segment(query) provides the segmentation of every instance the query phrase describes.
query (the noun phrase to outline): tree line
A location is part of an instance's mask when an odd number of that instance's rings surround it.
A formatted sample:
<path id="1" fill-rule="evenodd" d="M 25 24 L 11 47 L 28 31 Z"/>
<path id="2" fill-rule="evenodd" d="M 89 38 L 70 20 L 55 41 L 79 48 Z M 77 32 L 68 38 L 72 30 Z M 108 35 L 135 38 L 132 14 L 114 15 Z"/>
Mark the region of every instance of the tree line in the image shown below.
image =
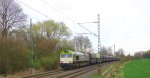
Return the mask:
<path id="1" fill-rule="evenodd" d="M 56 69 L 59 64 L 59 53 L 63 50 L 69 49 L 70 50 L 74 51 L 91 52 L 92 50 L 92 44 L 87 36 L 76 36 L 72 39 L 69 38 L 73 35 L 72 34 L 69 28 L 62 22 L 57 22 L 53 20 L 52 19 L 36 23 L 31 26 L 27 24 L 27 20 L 28 18 L 26 14 L 24 14 L 22 9 L 18 3 L 14 0 L 0 0 L 0 74 L 7 75 L 7 74 L 11 74 L 25 70 L 27 70 L 32 67 L 36 68 L 34 69 L 39 69 L 43 68 L 46 70 L 51 70 Z"/>
<path id="2" fill-rule="evenodd" d="M 134 56 L 136 58 L 150 58 L 150 50 L 145 50 L 147 51 L 140 51 L 135 53 Z"/>

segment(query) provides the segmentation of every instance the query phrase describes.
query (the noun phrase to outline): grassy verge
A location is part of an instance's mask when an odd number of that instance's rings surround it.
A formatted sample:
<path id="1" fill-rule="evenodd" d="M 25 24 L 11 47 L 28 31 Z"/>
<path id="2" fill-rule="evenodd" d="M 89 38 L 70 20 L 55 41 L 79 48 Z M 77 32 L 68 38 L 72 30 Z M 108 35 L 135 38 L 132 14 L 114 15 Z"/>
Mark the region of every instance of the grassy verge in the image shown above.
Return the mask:
<path id="1" fill-rule="evenodd" d="M 123 78 L 123 72 L 122 71 L 124 63 L 118 62 L 116 62 L 110 65 L 104 66 L 106 67 L 101 68 L 101 72 L 93 75 L 89 78 Z"/>
<path id="2" fill-rule="evenodd" d="M 100 73 L 97 73 L 91 76 L 90 78 L 103 78 L 103 74 L 106 70 L 112 66 L 113 65 L 108 65 L 104 67 L 103 66 L 100 70 Z"/>
<path id="3" fill-rule="evenodd" d="M 123 67 L 125 63 L 123 62 L 118 62 L 113 65 L 114 66 L 111 70 L 106 73 L 105 78 L 124 78 L 123 75 Z"/>

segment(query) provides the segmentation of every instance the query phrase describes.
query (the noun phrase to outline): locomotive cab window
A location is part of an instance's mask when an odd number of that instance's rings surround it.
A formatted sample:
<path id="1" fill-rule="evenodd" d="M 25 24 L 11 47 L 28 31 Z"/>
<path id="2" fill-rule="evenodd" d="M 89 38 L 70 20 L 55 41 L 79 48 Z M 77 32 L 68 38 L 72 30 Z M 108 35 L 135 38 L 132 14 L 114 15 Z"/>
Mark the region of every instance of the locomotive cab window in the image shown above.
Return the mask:
<path id="1" fill-rule="evenodd" d="M 76 60 L 79 60 L 79 56 L 76 56 Z"/>
<path id="2" fill-rule="evenodd" d="M 61 54 L 61 58 L 65 58 L 66 56 L 66 54 Z"/>
<path id="3" fill-rule="evenodd" d="M 72 54 L 67 54 L 68 56 L 68 58 L 72 58 Z"/>

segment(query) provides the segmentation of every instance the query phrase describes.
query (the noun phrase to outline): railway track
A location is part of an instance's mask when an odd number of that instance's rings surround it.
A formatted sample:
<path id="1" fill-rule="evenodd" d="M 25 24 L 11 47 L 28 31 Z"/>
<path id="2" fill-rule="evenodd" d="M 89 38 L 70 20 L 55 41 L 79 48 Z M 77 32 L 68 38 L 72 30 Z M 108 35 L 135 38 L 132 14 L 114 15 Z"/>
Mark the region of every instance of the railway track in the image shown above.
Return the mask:
<path id="1" fill-rule="evenodd" d="M 23 77 L 21 78 L 74 78 L 79 77 L 79 76 L 91 71 L 96 69 L 98 66 L 99 65 L 90 65 L 92 66 L 88 66 L 74 69 L 75 70 L 61 70 L 51 71 L 47 72 L 34 75 Z M 111 64 L 113 62 L 109 62 L 107 63 L 103 63 L 99 66 L 102 67 L 108 64 Z"/>
<path id="2" fill-rule="evenodd" d="M 77 77 L 81 78 L 83 77 L 79 77 L 79 76 L 91 71 L 96 69 L 97 68 L 99 67 L 96 65 L 83 69 L 70 73 L 57 77 L 55 78 L 76 78 Z M 101 67 L 105 66 L 106 65 L 111 63 L 104 63 L 100 65 L 102 66 Z"/>
<path id="3" fill-rule="evenodd" d="M 95 68 L 90 68 L 85 70 L 85 69 L 74 72 L 70 73 L 57 77 L 55 78 L 74 78 L 80 75 L 93 70 L 97 68 L 98 67 L 93 67 Z"/>
<path id="4" fill-rule="evenodd" d="M 65 71 L 61 70 L 54 70 L 56 71 L 52 71 L 41 73 L 29 76 L 21 77 L 24 78 L 41 78 L 52 75 L 57 74 Z"/>

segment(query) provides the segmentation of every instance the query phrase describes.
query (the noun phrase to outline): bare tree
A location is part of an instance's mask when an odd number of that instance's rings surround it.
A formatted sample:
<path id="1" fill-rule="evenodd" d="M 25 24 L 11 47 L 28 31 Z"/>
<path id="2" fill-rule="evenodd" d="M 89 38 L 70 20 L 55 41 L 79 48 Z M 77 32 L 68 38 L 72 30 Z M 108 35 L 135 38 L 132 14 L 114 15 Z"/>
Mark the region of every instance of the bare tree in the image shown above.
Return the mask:
<path id="1" fill-rule="evenodd" d="M 113 54 L 112 52 L 112 48 L 111 47 L 105 48 L 107 47 L 103 46 L 102 45 L 100 53 L 103 57 L 103 55 L 108 55 L 112 56 Z"/>
<path id="2" fill-rule="evenodd" d="M 123 56 L 124 56 L 124 52 L 122 48 L 121 48 L 116 52 L 116 56 L 120 56 L 118 57 Z"/>
<path id="3" fill-rule="evenodd" d="M 7 36 L 8 32 L 10 28 L 15 27 L 21 26 L 22 23 L 26 21 L 26 16 L 23 12 L 21 8 L 18 3 L 15 2 L 15 0 L 0 0 L 0 27 L 2 31 L 1 32 L 3 36 Z"/>
<path id="4" fill-rule="evenodd" d="M 90 52 L 92 49 L 92 45 L 88 37 L 85 37 L 81 35 L 82 36 L 75 36 L 73 40 L 74 45 L 75 49 L 75 50 L 83 52 L 87 53 L 85 52 Z"/>
<path id="5" fill-rule="evenodd" d="M 108 55 L 109 53 L 106 47 L 104 46 L 102 46 L 101 49 L 100 53 L 103 57 L 103 55 Z"/>
<path id="6" fill-rule="evenodd" d="M 112 55 L 111 56 L 113 55 L 112 51 L 112 47 L 108 47 L 107 49 L 108 51 L 108 55 Z"/>

